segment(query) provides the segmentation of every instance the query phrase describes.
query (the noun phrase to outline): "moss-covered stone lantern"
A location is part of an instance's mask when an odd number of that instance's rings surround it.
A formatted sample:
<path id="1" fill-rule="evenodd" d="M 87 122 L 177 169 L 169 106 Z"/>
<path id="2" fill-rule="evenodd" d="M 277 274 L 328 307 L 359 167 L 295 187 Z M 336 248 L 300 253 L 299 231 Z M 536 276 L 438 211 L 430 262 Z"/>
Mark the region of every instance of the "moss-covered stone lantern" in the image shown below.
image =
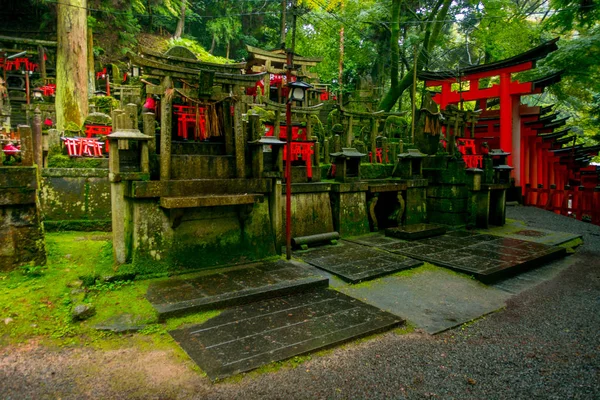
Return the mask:
<path id="1" fill-rule="evenodd" d="M 341 182 L 348 182 L 360 180 L 360 168 L 361 158 L 367 155 L 357 151 L 355 148 L 342 148 L 342 151 L 330 154 L 330 156 L 334 158 L 335 172 L 334 176 L 336 181 Z"/>
<path id="2" fill-rule="evenodd" d="M 398 175 L 403 178 L 408 179 L 423 179 L 422 164 L 423 160 L 427 155 L 421 152 L 417 149 L 408 149 L 407 152 L 402 153 L 398 155 Z"/>
<path id="3" fill-rule="evenodd" d="M 509 184 L 510 180 L 511 172 L 514 168 L 508 165 L 507 164 L 507 158 L 511 153 L 504 151 L 500 149 L 492 149 L 489 154 L 493 161 L 494 179 L 494 183 L 503 184 Z"/>
<path id="4" fill-rule="evenodd" d="M 110 145 L 109 162 L 110 180 L 114 182 L 119 182 L 124 173 L 134 174 L 133 180 L 140 179 L 147 179 L 150 177 L 145 175 L 149 175 L 149 158 L 148 141 L 153 138 L 142 133 L 137 129 L 120 129 L 107 136 Z"/>

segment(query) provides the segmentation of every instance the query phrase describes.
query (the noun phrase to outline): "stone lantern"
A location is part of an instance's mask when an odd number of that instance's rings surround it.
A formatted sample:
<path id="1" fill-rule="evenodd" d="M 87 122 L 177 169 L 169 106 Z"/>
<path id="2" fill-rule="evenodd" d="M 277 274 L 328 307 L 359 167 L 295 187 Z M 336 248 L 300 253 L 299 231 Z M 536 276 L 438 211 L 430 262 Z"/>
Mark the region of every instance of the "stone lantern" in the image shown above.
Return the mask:
<path id="1" fill-rule="evenodd" d="M 339 182 L 348 182 L 360 180 L 360 168 L 361 158 L 367 155 L 357 151 L 355 148 L 342 148 L 342 151 L 330 154 L 331 157 L 334 157 L 335 173 L 335 180 Z"/>
<path id="2" fill-rule="evenodd" d="M 507 158 L 512 153 L 505 152 L 500 149 L 492 149 L 489 154 L 493 161 L 494 179 L 495 183 L 505 184 L 509 184 L 510 180 L 511 172 L 514 168 L 508 165 L 507 164 Z"/>
<path id="3" fill-rule="evenodd" d="M 400 177 L 407 179 L 422 179 L 423 175 L 422 168 L 422 162 L 424 157 L 426 157 L 426 154 L 422 153 L 417 149 L 408 149 L 407 152 L 402 153 L 398 155 L 398 166 Z"/>
<path id="4" fill-rule="evenodd" d="M 137 129 L 120 129 L 107 136 L 110 145 L 109 162 L 110 180 L 116 182 L 120 181 L 123 173 L 133 173 L 136 175 L 149 174 L 149 158 L 148 141 L 152 139 L 151 137 L 143 134 Z M 136 176 L 137 179 L 142 179 L 142 176 Z"/>

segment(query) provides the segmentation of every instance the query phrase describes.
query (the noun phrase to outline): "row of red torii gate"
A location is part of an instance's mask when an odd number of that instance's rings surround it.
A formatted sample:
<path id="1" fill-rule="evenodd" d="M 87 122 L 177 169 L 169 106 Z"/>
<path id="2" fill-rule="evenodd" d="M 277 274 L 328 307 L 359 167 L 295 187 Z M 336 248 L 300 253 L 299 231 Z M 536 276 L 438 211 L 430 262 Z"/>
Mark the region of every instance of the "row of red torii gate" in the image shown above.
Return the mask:
<path id="1" fill-rule="evenodd" d="M 586 146 L 576 143 L 576 134 L 566 127 L 567 118 L 558 118 L 552 107 L 527 106 L 520 101 L 523 96 L 539 94 L 548 86 L 560 81 L 562 71 L 539 79 L 525 82 L 518 81 L 514 75 L 535 68 L 536 62 L 557 49 L 557 38 L 519 55 L 497 62 L 471 67 L 458 71 L 423 71 L 418 77 L 425 82 L 425 87 L 435 91 L 433 99 L 443 111 L 448 105 L 460 105 L 466 102 L 477 102 L 477 108 L 482 110 L 474 130 L 467 127 L 463 136 L 476 142 L 475 148 L 479 150 L 481 143 L 487 142 L 490 148 L 500 149 L 511 154 L 507 162 L 514 167 L 513 176 L 516 196 L 525 204 L 541 207 L 555 212 L 600 224 L 600 189 L 598 176 L 600 169 L 590 163 L 593 157 L 598 155 L 600 145 Z M 499 107 L 489 107 L 493 103 L 492 99 L 499 99 Z"/>

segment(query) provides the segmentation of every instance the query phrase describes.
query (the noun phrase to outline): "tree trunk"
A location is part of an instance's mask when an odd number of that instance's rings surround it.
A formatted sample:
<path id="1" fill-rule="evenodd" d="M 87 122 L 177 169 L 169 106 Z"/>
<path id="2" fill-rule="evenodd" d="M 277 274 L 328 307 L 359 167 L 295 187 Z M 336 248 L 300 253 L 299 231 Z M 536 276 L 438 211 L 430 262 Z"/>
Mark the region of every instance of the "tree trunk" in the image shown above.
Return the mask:
<path id="1" fill-rule="evenodd" d="M 216 33 L 213 33 L 211 47 L 209 51 L 210 54 L 214 54 L 213 53 L 215 49 L 216 43 Z"/>
<path id="2" fill-rule="evenodd" d="M 425 32 L 424 38 L 419 55 L 417 65 L 417 72 L 421 70 L 428 63 L 429 57 L 434 47 L 441 32 L 446 17 L 453 0 L 438 0 L 427 20 L 427 28 Z M 390 111 L 399 98 L 407 88 L 410 88 L 413 83 L 414 68 L 411 67 L 403 78 L 398 82 L 397 86 L 392 85 L 381 101 L 379 107 L 380 110 Z M 394 68 L 393 64 L 390 68 Z"/>
<path id="3" fill-rule="evenodd" d="M 338 70 L 339 97 L 338 101 L 340 105 L 343 105 L 343 74 L 344 52 L 345 47 L 344 42 L 345 37 L 344 32 L 344 25 L 342 25 L 340 29 L 340 50 Z M 340 3 L 340 14 L 343 13 L 344 2 L 342 0 Z"/>
<path id="4" fill-rule="evenodd" d="M 185 23 L 185 16 L 186 8 L 185 1 L 183 1 L 181 5 L 181 8 L 180 17 L 173 37 L 176 39 L 180 38 L 183 35 Z"/>
<path id="5" fill-rule="evenodd" d="M 56 103 L 57 127 L 61 131 L 69 121 L 81 127 L 88 112 L 88 74 L 87 67 L 88 63 L 87 30 L 87 0 L 61 0 L 57 5 L 57 35 L 58 39 L 56 69 Z"/>
<path id="6" fill-rule="evenodd" d="M 280 40 L 281 48 L 285 48 L 286 38 L 286 18 L 287 0 L 282 0 L 281 5 L 282 3 L 282 11 L 280 25 L 281 32 L 280 33 Z"/>
<path id="7" fill-rule="evenodd" d="M 95 68 L 94 64 L 93 41 L 93 32 L 91 27 L 88 27 L 88 39 L 87 43 L 88 55 L 87 59 L 88 77 L 88 98 L 94 96 L 94 92 L 96 91 L 95 86 Z"/>
<path id="8" fill-rule="evenodd" d="M 226 54 L 226 58 L 229 59 L 230 51 L 230 41 L 228 38 L 227 45 Z"/>

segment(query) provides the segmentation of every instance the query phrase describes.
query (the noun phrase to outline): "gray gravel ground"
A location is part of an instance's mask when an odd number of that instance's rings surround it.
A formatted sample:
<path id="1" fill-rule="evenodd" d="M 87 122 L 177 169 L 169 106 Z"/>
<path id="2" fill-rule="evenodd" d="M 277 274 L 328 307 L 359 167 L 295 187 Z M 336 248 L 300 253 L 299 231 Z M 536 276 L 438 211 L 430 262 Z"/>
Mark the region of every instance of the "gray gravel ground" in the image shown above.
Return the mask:
<path id="1" fill-rule="evenodd" d="M 27 349 L 0 349 L 0 397 L 12 399 L 35 398 L 211 398 L 234 399 L 275 398 L 279 399 L 336 398 L 542 399 L 600 399 L 600 312 L 600 228 L 534 208 L 510 207 L 507 217 L 526 221 L 530 226 L 584 234 L 585 244 L 569 261 L 570 266 L 555 278 L 512 297 L 504 310 L 470 324 L 433 337 L 419 332 L 403 336 L 390 332 L 370 340 L 345 346 L 317 356 L 293 369 L 285 368 L 273 373 L 256 374 L 234 381 L 212 384 L 191 369 L 188 361 L 177 359 L 172 354 L 140 352 L 134 349 L 105 352 L 82 349 L 53 352 L 41 348 Z"/>

